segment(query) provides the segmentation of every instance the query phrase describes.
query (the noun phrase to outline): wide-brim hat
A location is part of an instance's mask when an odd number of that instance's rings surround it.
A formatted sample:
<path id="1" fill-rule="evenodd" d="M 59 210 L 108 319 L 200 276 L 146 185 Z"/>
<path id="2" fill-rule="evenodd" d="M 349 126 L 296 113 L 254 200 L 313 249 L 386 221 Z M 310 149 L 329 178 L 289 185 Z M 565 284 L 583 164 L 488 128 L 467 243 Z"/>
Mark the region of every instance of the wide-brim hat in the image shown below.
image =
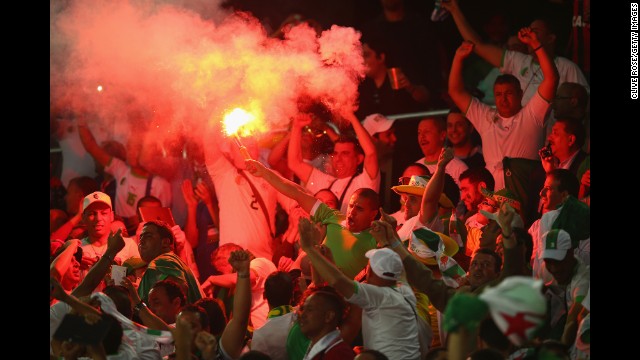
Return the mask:
<path id="1" fill-rule="evenodd" d="M 393 191 L 400 195 L 404 193 L 409 195 L 413 195 L 422 197 L 424 193 L 427 184 L 431 177 L 426 175 L 415 175 L 410 178 L 409 184 L 403 185 L 398 185 L 391 188 Z M 439 201 L 440 206 L 447 208 L 454 208 L 460 199 L 460 190 L 451 176 L 445 173 L 445 182 L 444 191 L 441 193 Z"/>
<path id="2" fill-rule="evenodd" d="M 516 195 L 508 189 L 506 188 L 494 192 L 484 187 L 480 189 L 482 195 L 495 201 L 500 204 L 506 202 L 518 211 L 521 211 L 521 205 L 520 201 Z"/>
<path id="3" fill-rule="evenodd" d="M 428 265 L 437 265 L 437 260 L 435 256 L 428 256 L 421 249 L 426 249 L 425 246 L 434 253 L 438 251 L 441 241 L 444 247 L 442 254 L 451 257 L 455 255 L 459 250 L 459 246 L 455 240 L 445 234 L 433 231 L 425 227 L 423 227 L 412 231 L 410 239 L 409 252 L 419 261 Z"/>

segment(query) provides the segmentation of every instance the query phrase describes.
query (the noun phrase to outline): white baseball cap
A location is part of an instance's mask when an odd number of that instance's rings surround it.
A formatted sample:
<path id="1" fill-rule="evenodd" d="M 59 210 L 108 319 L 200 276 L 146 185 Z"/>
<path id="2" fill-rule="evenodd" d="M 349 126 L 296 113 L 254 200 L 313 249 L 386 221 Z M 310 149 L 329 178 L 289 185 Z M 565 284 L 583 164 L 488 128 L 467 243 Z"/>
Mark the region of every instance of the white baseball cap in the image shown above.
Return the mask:
<path id="1" fill-rule="evenodd" d="M 379 133 L 386 131 L 391 128 L 395 120 L 391 120 L 379 113 L 377 113 L 366 116 L 362 124 L 369 134 L 373 136 L 374 134 Z"/>
<path id="2" fill-rule="evenodd" d="M 110 196 L 102 192 L 96 191 L 86 196 L 83 200 L 82 211 L 84 212 L 90 205 L 94 203 L 99 202 L 106 204 L 112 209 L 112 204 Z"/>
<path id="3" fill-rule="evenodd" d="M 403 265 L 400 256 L 392 250 L 388 248 L 381 248 L 379 249 L 372 249 L 366 252 L 365 255 L 369 260 L 369 264 L 374 273 L 381 278 L 389 280 L 398 280 L 403 270 Z"/>
<path id="4" fill-rule="evenodd" d="M 545 233 L 542 237 L 542 241 L 544 245 L 544 249 L 542 255 L 543 259 L 548 259 L 563 260 L 567 253 L 567 251 L 572 249 L 572 245 L 571 240 L 569 233 L 562 229 L 552 229 Z"/>

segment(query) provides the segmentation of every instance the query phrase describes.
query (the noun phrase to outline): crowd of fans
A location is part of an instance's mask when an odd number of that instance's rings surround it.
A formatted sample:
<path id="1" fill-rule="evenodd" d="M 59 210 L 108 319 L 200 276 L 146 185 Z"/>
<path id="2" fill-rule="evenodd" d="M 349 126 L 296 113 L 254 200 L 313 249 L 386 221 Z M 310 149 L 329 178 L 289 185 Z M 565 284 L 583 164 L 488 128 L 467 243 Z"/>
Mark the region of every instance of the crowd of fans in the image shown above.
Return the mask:
<path id="1" fill-rule="evenodd" d="M 53 134 L 62 149 L 61 169 L 52 162 L 50 189 L 50 359 L 590 359 L 590 202 L 589 61 L 579 50 L 589 47 L 584 31 L 562 32 L 566 27 L 544 14 L 534 14 L 520 27 L 498 6 L 478 27 L 459 0 L 443 1 L 439 23 L 405 9 L 402 0 L 381 0 L 382 12 L 360 27 L 366 78 L 360 83 L 358 111 L 329 112 L 322 104 L 302 102 L 287 131 L 264 134 L 272 141 L 245 141 L 251 160 L 232 142 L 211 143 L 193 134 L 181 134 L 170 146 L 145 146 L 140 136 L 131 136 L 125 144 L 103 137 L 80 115 L 68 111 L 52 112 Z M 275 38 L 304 21 L 321 31 L 325 24 L 296 13 L 273 32 Z M 447 114 L 394 120 L 393 115 L 444 109 Z M 458 36 L 433 36 L 446 22 Z M 389 68 L 400 68 L 396 88 L 392 87 Z M 589 26 L 582 9 L 576 7 L 580 27 Z M 567 39 L 576 53 L 565 52 L 558 39 Z"/>

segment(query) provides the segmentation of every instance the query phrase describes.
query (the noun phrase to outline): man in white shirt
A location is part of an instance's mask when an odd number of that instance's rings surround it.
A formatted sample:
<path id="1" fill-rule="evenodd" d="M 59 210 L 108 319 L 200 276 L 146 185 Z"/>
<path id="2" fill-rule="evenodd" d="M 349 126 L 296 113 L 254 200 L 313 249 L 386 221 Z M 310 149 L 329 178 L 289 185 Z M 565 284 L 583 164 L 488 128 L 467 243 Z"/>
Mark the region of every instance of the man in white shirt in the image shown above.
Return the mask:
<path id="1" fill-rule="evenodd" d="M 420 346 L 418 336 L 418 327 L 416 311 L 416 298 L 410 287 L 405 283 L 399 281 L 403 270 L 402 259 L 393 250 L 386 248 L 369 250 L 365 255 L 370 259 L 367 268 L 366 283 L 356 282 L 345 275 L 319 251 L 315 244 L 319 243 L 321 235 L 318 229 L 307 219 L 301 218 L 299 223 L 300 243 L 310 259 L 313 267 L 323 279 L 349 302 L 357 305 L 362 308 L 362 330 L 364 347 L 380 351 L 391 359 L 420 359 Z"/>

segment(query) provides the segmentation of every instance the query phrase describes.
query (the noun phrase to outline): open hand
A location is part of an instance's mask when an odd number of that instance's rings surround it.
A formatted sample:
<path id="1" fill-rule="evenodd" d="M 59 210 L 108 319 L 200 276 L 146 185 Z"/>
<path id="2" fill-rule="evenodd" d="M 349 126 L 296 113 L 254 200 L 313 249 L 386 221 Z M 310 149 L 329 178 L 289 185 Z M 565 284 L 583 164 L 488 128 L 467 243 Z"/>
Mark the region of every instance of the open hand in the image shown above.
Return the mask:
<path id="1" fill-rule="evenodd" d="M 321 234 L 318 228 L 308 219 L 304 218 L 300 218 L 298 224 L 298 228 L 300 235 L 300 247 L 308 253 L 308 249 L 312 249 L 315 245 L 320 244 L 321 240 Z"/>
<path id="2" fill-rule="evenodd" d="M 472 42 L 468 41 L 463 41 L 456 51 L 455 57 L 463 59 L 467 58 L 473 51 L 474 45 Z"/>
<path id="3" fill-rule="evenodd" d="M 263 164 L 258 161 L 251 159 L 246 159 L 245 162 L 246 170 L 252 175 L 258 177 L 264 177 L 265 174 L 269 171 Z"/>

